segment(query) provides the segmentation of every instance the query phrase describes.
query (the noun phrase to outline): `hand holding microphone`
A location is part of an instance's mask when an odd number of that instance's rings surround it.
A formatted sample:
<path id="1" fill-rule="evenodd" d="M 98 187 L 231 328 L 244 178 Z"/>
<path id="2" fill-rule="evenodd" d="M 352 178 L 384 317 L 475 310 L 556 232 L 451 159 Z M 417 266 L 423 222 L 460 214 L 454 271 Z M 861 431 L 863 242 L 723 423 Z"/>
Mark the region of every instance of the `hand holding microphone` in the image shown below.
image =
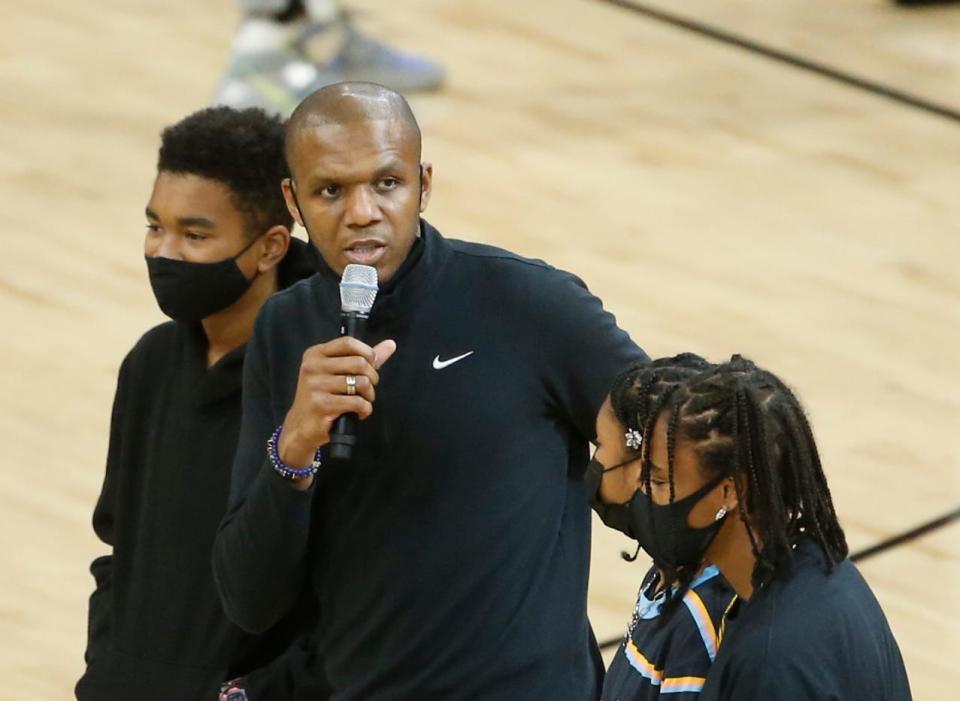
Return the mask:
<path id="1" fill-rule="evenodd" d="M 380 369 L 396 350 L 396 343 L 390 339 L 371 347 L 363 341 L 367 319 L 376 295 L 376 270 L 368 266 L 348 265 L 341 282 L 341 338 L 308 348 L 303 355 L 294 402 L 285 418 L 278 448 L 283 463 L 297 467 L 309 465 L 318 446 L 329 445 L 328 459 L 339 460 L 349 459 L 355 440 L 355 422 L 369 417 L 373 412 Z M 312 483 L 312 477 L 299 481 L 297 486 L 306 490 Z"/>

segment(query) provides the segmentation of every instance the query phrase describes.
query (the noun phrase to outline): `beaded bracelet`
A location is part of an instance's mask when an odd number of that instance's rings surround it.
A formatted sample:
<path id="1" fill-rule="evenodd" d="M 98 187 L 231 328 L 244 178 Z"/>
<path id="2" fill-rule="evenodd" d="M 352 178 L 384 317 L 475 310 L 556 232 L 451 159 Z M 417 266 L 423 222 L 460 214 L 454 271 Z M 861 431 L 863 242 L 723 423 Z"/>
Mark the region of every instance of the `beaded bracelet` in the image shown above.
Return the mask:
<path id="1" fill-rule="evenodd" d="M 249 701 L 245 691 L 242 687 L 243 679 L 239 678 L 234 680 L 221 684 L 219 697 L 219 701 Z"/>
<path id="2" fill-rule="evenodd" d="M 286 479 L 291 480 L 302 479 L 315 475 L 318 470 L 321 466 L 321 448 L 317 447 L 312 463 L 307 467 L 300 469 L 292 467 L 283 462 L 280 457 L 278 447 L 280 435 L 284 426 L 280 424 L 270 437 L 267 443 L 267 454 L 272 467 L 279 475 Z"/>

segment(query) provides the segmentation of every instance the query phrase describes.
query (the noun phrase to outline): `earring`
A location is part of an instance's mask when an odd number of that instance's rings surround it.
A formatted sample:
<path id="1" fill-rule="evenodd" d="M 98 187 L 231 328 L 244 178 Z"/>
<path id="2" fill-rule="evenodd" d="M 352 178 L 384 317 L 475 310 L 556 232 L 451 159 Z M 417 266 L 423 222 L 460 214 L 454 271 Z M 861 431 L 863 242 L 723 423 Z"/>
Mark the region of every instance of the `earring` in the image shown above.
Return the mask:
<path id="1" fill-rule="evenodd" d="M 627 447 L 633 450 L 639 450 L 642 444 L 642 435 L 638 430 L 630 429 L 625 432 L 625 442 Z"/>
<path id="2" fill-rule="evenodd" d="M 715 521 L 719 521 L 727 515 L 728 511 L 725 506 L 721 506 L 717 512 L 715 516 Z"/>

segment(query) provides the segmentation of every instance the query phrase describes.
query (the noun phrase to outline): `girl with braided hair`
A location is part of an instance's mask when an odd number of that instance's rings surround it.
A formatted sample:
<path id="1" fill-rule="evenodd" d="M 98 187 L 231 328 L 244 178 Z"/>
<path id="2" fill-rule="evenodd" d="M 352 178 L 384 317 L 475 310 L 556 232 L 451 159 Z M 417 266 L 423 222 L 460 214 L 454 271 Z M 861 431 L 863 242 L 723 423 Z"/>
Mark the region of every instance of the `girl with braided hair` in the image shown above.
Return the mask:
<path id="1" fill-rule="evenodd" d="M 652 533 L 652 555 L 663 571 L 667 593 L 682 591 L 703 563 L 715 565 L 737 593 L 718 631 L 719 650 L 699 699 L 737 699 L 819 699 L 899 701 L 912 698 L 901 654 L 877 600 L 850 560 L 845 537 L 837 518 L 810 425 L 796 396 L 779 378 L 737 355 L 730 361 L 683 380 L 653 401 L 642 426 L 640 488 L 630 502 L 630 522 Z"/>
<path id="2" fill-rule="evenodd" d="M 623 640 L 605 676 L 602 699 L 613 701 L 643 701 L 657 699 L 663 694 L 676 701 L 691 701 L 697 698 L 717 649 L 717 630 L 723 614 L 735 595 L 714 565 L 697 568 L 684 591 L 668 597 L 665 567 L 656 561 L 642 580 L 635 609 Z M 640 483 L 642 446 L 641 430 L 646 426 L 649 409 L 683 380 L 713 367 L 699 356 L 688 353 L 630 367 L 618 376 L 597 418 L 597 451 L 587 471 L 588 488 L 593 506 L 606 524 L 637 540 L 641 548 L 653 553 L 652 533 L 642 523 L 634 524 L 630 516 L 629 504 Z"/>

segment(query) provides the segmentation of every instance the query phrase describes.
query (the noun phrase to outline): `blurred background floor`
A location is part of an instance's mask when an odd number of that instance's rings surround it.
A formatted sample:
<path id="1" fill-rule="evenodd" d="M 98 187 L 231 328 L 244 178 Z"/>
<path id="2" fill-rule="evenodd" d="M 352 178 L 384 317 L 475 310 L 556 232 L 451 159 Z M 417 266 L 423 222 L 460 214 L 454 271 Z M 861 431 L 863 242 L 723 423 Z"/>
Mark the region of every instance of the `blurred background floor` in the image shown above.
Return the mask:
<path id="1" fill-rule="evenodd" d="M 427 217 L 450 236 L 494 243 L 579 273 L 651 356 L 690 350 L 718 359 L 741 351 L 790 380 L 808 406 L 843 523 L 855 551 L 960 504 L 960 381 L 955 348 L 960 340 L 960 198 L 956 197 L 960 124 L 595 0 L 530 0 L 520 3 L 354 0 L 360 25 L 382 39 L 446 63 L 448 89 L 412 99 L 425 131 L 425 157 L 436 165 L 435 192 Z M 163 319 L 153 303 L 142 260 L 143 209 L 152 183 L 159 129 L 209 101 L 227 59 L 238 15 L 231 1 L 97 0 L 75 6 L 56 0 L 8 0 L 0 59 L 0 323 L 0 550 L 6 563 L 0 582 L 0 701 L 67 699 L 82 667 L 89 561 L 102 552 L 90 529 L 90 515 L 101 483 L 110 405 L 119 361 L 144 330 Z M 692 0 L 681 8 L 686 16 L 958 109 L 960 8 L 905 10 L 878 0 L 733 0 L 721 4 Z M 954 660 L 960 649 L 960 525 L 872 558 L 861 567 L 880 599 L 903 649 L 916 699 L 952 697 Z M 617 637 L 628 620 L 644 565 L 619 560 L 627 540 L 596 527 L 590 605 L 598 638 Z"/>

